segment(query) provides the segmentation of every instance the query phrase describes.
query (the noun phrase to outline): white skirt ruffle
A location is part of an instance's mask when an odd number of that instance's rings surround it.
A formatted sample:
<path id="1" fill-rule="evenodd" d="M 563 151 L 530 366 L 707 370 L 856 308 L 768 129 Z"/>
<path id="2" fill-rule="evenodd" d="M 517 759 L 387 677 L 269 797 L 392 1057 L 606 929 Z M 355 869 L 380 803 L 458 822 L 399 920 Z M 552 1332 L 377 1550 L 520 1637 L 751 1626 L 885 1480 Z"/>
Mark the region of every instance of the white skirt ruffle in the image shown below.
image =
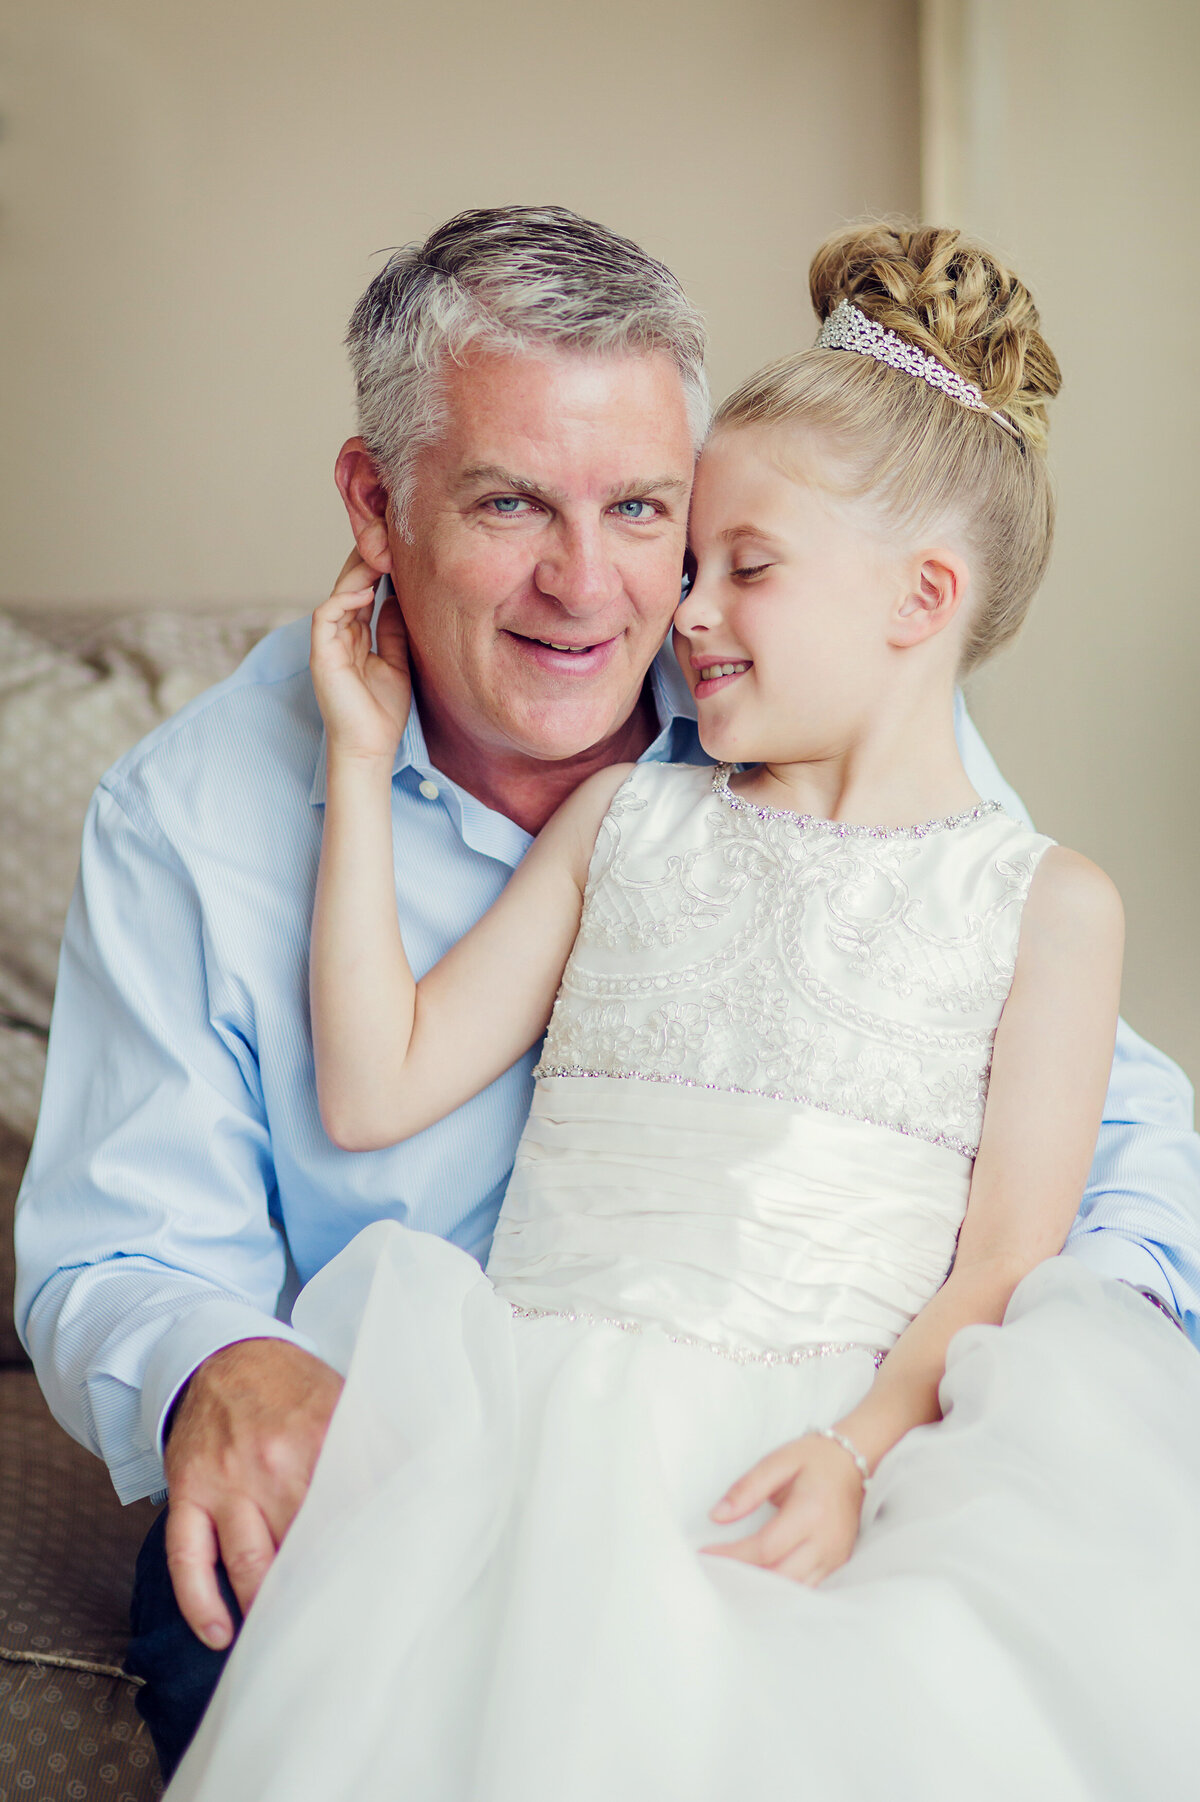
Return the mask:
<path id="1" fill-rule="evenodd" d="M 1004 1328 L 970 1328 L 954 1340 L 943 1387 L 944 1422 L 909 1434 L 878 1469 L 853 1559 L 816 1591 L 697 1551 L 719 1535 L 706 1516 L 727 1485 L 767 1450 L 842 1413 L 870 1386 L 871 1357 L 853 1352 L 780 1367 L 738 1364 L 657 1334 L 553 1320 L 516 1320 L 471 1259 L 437 1239 L 383 1223 L 364 1232 L 304 1291 L 296 1321 L 348 1380 L 308 1497 L 253 1609 L 198 1737 L 168 1794 L 181 1802 L 680 1802 L 800 1795 L 821 1802 L 1128 1802 L 1195 1794 L 1200 1655 L 1200 1359 L 1178 1332 L 1134 1292 L 1061 1258 L 1037 1268 L 1017 1290 Z"/>

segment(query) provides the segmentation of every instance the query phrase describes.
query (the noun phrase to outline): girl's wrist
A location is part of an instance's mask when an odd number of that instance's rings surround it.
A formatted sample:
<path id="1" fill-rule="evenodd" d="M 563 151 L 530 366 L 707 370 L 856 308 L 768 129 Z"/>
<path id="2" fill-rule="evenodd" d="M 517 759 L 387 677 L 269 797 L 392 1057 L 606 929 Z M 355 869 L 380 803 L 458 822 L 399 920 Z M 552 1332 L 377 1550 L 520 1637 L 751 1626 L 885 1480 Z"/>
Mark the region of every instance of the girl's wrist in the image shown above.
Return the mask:
<path id="1" fill-rule="evenodd" d="M 341 745 L 331 739 L 327 742 L 326 761 L 327 782 L 344 781 L 358 782 L 365 780 L 373 782 L 385 781 L 390 785 L 395 763 L 395 750 L 388 752 L 356 749 Z"/>
<path id="2" fill-rule="evenodd" d="M 871 1479 L 872 1468 L 868 1460 L 855 1441 L 838 1426 L 833 1427 L 820 1427 L 813 1430 L 817 1435 L 834 1443 L 852 1462 L 860 1478 L 864 1496 Z"/>
<path id="3" fill-rule="evenodd" d="M 832 1430 L 850 1442 L 866 1463 L 868 1476 L 873 1475 L 881 1459 L 903 1435 L 905 1429 L 896 1423 L 885 1421 L 861 1408 L 857 1408 L 843 1418 L 834 1422 Z"/>

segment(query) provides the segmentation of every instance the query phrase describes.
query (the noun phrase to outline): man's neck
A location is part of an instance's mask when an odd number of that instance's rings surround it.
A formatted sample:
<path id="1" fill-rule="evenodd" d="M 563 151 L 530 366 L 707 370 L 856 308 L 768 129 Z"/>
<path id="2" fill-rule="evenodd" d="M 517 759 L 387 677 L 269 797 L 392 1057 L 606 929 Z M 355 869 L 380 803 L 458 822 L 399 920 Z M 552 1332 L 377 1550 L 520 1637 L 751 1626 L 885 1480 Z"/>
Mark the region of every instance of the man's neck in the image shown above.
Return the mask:
<path id="1" fill-rule="evenodd" d="M 594 773 L 613 764 L 638 760 L 658 735 L 659 725 L 649 676 L 646 677 L 638 702 L 627 720 L 600 743 L 564 760 L 541 760 L 515 751 L 507 752 L 474 740 L 443 716 L 427 695 L 419 698 L 421 724 L 431 764 L 452 782 L 494 811 L 506 816 L 532 835 L 537 833 L 569 794 Z"/>

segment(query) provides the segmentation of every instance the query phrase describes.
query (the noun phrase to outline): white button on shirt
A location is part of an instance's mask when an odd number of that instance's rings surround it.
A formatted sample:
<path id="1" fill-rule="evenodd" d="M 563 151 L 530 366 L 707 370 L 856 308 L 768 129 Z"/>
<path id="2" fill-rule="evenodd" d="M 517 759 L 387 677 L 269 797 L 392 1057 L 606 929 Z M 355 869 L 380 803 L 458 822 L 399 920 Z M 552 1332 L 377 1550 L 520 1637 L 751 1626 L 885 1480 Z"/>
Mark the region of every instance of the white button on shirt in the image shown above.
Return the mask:
<path id="1" fill-rule="evenodd" d="M 123 1501 L 162 1488 L 161 1431 L 170 1404 L 195 1367 L 222 1346 L 251 1337 L 297 1338 L 286 1319 L 291 1282 L 309 1279 L 368 1223 L 385 1216 L 440 1235 L 484 1259 L 530 1099 L 536 1049 L 455 1113 L 401 1145 L 361 1155 L 337 1151 L 323 1132 L 317 1111 L 307 1010 L 308 935 L 325 795 L 324 739 L 307 667 L 307 618 L 267 637 L 232 677 L 179 712 L 103 778 L 85 825 L 80 878 L 64 938 L 42 1116 L 18 1211 L 18 1322 L 52 1409 L 71 1434 L 106 1458 Z M 1200 1144 L 1190 1130 L 1190 1089 L 1176 1067 L 1122 1026 L 1095 1167 L 1068 1249 L 1100 1270 L 1157 1291 L 1195 1325 L 1200 1291 Z M 528 834 L 433 770 L 415 709 L 395 761 L 393 792 L 396 892 L 410 960 L 419 977 L 489 908 L 530 844 Z M 661 730 L 647 759 L 703 761 L 686 686 L 668 649 L 650 673 Z M 1021 812 L 960 704 L 958 740 L 977 792 Z"/>

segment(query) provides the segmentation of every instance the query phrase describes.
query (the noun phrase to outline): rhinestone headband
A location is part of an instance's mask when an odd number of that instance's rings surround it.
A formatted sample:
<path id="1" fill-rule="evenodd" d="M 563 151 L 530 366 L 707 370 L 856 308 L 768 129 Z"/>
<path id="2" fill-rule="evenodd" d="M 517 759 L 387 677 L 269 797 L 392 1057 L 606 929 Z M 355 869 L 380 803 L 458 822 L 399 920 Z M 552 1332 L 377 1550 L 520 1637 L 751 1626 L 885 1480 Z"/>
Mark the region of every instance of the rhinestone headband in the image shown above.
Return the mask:
<path id="1" fill-rule="evenodd" d="M 919 378 L 971 410 L 983 412 L 1021 443 L 1019 430 L 1007 414 L 989 407 L 980 389 L 934 357 L 925 353 L 873 319 L 848 300 L 842 300 L 824 322 L 816 341 L 817 349 L 846 349 L 872 358 L 891 367 Z"/>

